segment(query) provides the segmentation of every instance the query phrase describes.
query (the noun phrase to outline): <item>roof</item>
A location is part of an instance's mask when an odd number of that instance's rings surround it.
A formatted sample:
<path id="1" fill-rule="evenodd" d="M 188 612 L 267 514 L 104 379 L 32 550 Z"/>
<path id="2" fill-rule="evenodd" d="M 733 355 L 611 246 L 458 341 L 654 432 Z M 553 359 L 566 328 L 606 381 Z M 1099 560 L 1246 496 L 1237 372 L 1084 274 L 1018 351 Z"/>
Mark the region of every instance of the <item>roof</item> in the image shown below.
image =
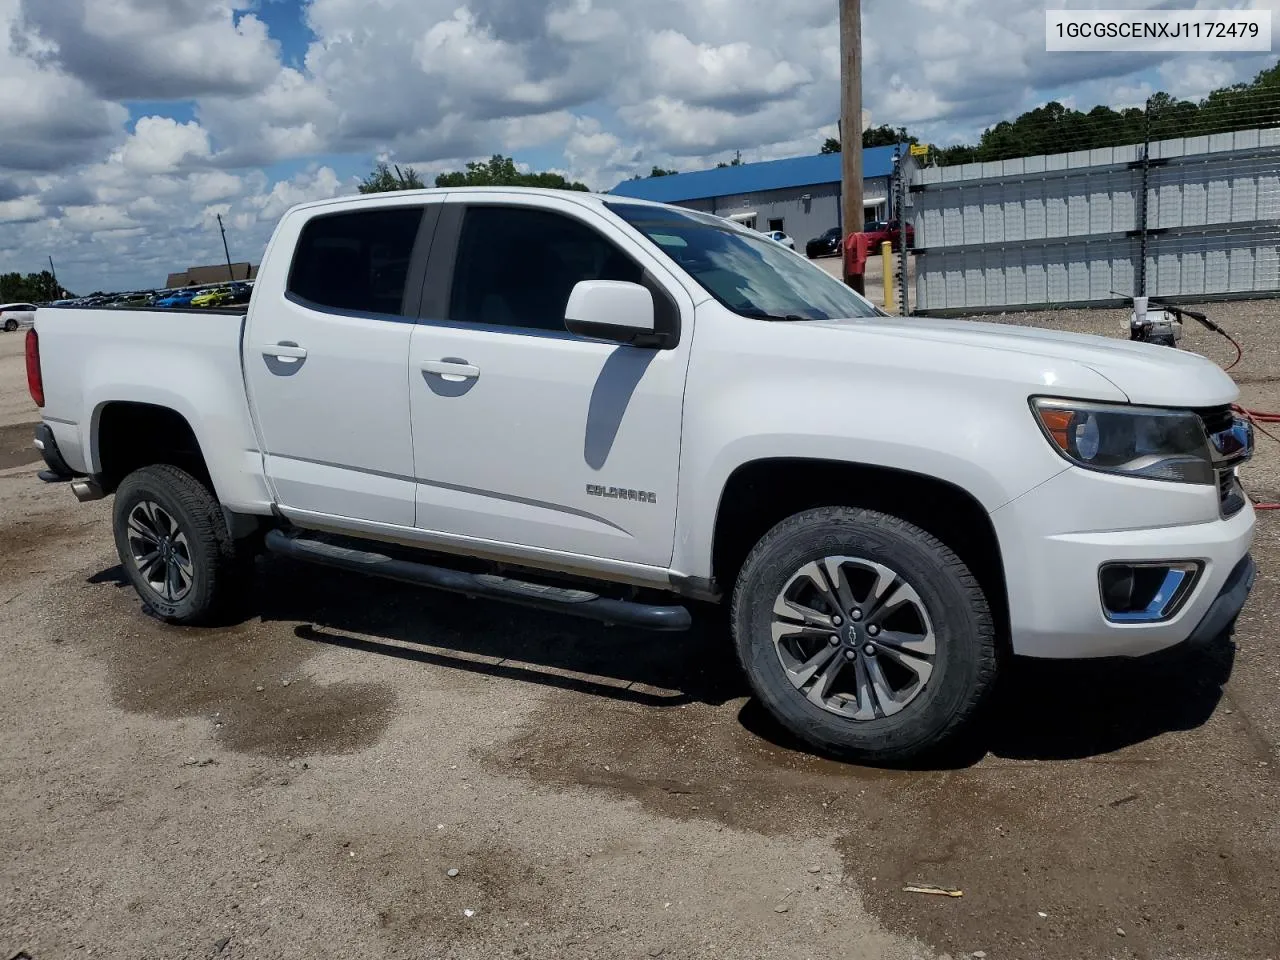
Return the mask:
<path id="1" fill-rule="evenodd" d="M 723 167 L 687 173 L 624 181 L 611 190 L 611 194 L 665 202 L 672 202 L 759 192 L 837 182 L 841 181 L 841 154 L 836 153 L 800 157 Z M 864 178 L 883 177 L 892 174 L 894 146 L 868 148 L 863 151 Z"/>

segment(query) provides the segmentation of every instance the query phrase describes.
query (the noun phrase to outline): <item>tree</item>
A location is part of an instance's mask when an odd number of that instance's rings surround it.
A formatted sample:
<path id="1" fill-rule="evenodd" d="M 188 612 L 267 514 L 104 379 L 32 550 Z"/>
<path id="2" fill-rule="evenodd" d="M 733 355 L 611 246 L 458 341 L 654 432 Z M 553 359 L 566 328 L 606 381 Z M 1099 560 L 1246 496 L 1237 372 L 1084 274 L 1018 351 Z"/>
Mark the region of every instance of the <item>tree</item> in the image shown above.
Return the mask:
<path id="1" fill-rule="evenodd" d="M 737 150 L 733 159 L 728 162 L 721 162 L 717 163 L 717 168 L 737 167 L 743 164 L 741 157 L 741 151 Z"/>
<path id="2" fill-rule="evenodd" d="M 633 175 L 632 180 L 639 180 L 665 176 L 676 175 L 679 171 L 664 169 L 654 165 L 651 171 L 648 175 L 637 174 Z"/>
<path id="3" fill-rule="evenodd" d="M 358 187 L 359 193 L 370 194 L 401 190 L 422 189 L 426 186 L 413 167 L 406 167 L 403 172 L 397 165 L 393 170 L 384 162 L 379 162 L 372 173 L 365 177 Z"/>
<path id="4" fill-rule="evenodd" d="M 24 276 L 15 272 L 0 275 L 0 302 L 23 302 L 44 303 L 70 296 L 68 292 L 61 288 L 50 271 L 42 271 L 38 273 L 31 273 Z"/>
<path id="5" fill-rule="evenodd" d="M 435 186 L 440 187 L 488 186 L 521 186 L 572 190 L 589 192 L 589 187 L 578 181 L 569 182 L 562 174 L 546 172 L 522 172 L 516 167 L 514 159 L 496 153 L 487 161 L 467 162 L 465 172 L 459 171 L 439 174 L 435 180 Z"/>
<path id="6" fill-rule="evenodd" d="M 1214 90 L 1197 103 L 1181 100 L 1163 91 L 1149 97 L 1144 108 L 1132 107 L 1119 110 L 1101 104 L 1085 113 L 1053 101 L 985 129 L 976 145 L 961 144 L 933 151 L 939 165 L 996 160 L 1098 148 L 1280 125 L 1280 63 L 1260 72 L 1252 81 Z"/>
<path id="7" fill-rule="evenodd" d="M 866 149 L 907 143 L 912 144 L 918 143 L 918 138 L 909 134 L 903 126 L 895 128 L 888 125 L 882 125 L 865 129 L 862 134 L 862 148 Z M 826 138 L 820 150 L 820 154 L 832 154 L 841 152 L 841 141 L 835 138 Z"/>

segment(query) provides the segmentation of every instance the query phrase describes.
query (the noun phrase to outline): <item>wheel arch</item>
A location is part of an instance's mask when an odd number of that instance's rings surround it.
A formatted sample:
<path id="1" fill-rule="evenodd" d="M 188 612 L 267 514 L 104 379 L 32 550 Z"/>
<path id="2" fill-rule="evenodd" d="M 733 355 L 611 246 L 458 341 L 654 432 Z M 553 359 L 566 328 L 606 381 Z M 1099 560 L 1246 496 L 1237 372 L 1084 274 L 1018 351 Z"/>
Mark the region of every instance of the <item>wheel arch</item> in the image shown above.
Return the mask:
<path id="1" fill-rule="evenodd" d="M 953 482 L 914 472 L 882 466 L 819 459 L 777 458 L 754 460 L 735 468 L 721 491 L 714 522 L 710 565 L 714 582 L 722 592 L 729 592 L 750 550 L 769 529 L 795 513 L 821 506 L 857 506 L 895 515 L 927 531 L 951 548 L 978 578 L 994 616 L 1001 646 L 1009 646 L 1009 608 L 1002 552 L 991 516 L 976 496 Z"/>
<path id="2" fill-rule="evenodd" d="M 168 464 L 179 467 L 209 486 L 216 498 L 217 489 L 198 437 L 188 418 L 174 407 L 148 402 L 113 400 L 100 403 L 95 407 L 91 421 L 90 458 L 91 469 L 106 493 L 112 493 L 128 474 L 140 468 L 156 464 Z"/>

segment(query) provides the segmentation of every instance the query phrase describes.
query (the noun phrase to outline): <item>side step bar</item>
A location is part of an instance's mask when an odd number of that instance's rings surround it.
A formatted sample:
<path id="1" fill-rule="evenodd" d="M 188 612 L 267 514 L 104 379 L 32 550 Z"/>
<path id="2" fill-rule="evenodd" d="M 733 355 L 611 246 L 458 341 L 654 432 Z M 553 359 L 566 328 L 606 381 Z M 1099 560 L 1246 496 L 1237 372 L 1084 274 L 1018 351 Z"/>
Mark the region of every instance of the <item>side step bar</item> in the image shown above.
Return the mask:
<path id="1" fill-rule="evenodd" d="M 621 625 L 659 631 L 684 631 L 691 626 L 691 616 L 685 606 L 646 604 L 603 597 L 592 592 L 544 585 L 487 574 L 474 574 L 417 562 L 397 559 L 374 552 L 348 548 L 317 539 L 272 530 L 266 535 L 265 546 L 272 552 L 305 562 L 458 593 L 474 598 L 486 598 Z"/>

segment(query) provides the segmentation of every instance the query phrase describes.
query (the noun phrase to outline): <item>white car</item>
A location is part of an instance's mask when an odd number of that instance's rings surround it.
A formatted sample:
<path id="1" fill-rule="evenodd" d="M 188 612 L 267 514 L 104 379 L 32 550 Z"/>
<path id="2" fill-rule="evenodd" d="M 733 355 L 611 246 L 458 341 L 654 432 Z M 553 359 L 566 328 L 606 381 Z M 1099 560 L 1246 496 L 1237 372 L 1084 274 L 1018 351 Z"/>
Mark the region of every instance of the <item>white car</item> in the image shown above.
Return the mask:
<path id="1" fill-rule="evenodd" d="M 782 231 L 771 231 L 764 234 L 769 238 L 793 250 L 795 249 L 795 244 L 793 239 Z"/>
<path id="2" fill-rule="evenodd" d="M 175 624 L 212 620 L 244 597 L 255 551 L 615 624 L 674 631 L 692 623 L 684 598 L 725 603 L 737 658 L 762 706 L 804 743 L 850 760 L 899 763 L 949 740 L 975 716 L 1013 653 L 1046 659 L 1132 657 L 1219 638 L 1242 609 L 1252 586 L 1254 511 L 1235 474 L 1254 446 L 1250 425 L 1231 411 L 1239 388 L 1209 359 L 1167 347 L 992 323 L 888 315 L 810 262 L 759 233 L 695 211 L 607 195 L 503 187 L 396 192 L 318 201 L 291 208 L 276 227 L 245 314 L 139 309 L 40 309 L 26 359 L 47 481 L 66 481 L 82 501 L 113 495 L 114 540 L 124 571 L 151 613 Z"/>
<path id="3" fill-rule="evenodd" d="M 13 332 L 22 327 L 29 327 L 33 325 L 35 317 L 36 306 L 29 303 L 13 303 L 0 305 L 0 328 L 7 332 Z"/>

